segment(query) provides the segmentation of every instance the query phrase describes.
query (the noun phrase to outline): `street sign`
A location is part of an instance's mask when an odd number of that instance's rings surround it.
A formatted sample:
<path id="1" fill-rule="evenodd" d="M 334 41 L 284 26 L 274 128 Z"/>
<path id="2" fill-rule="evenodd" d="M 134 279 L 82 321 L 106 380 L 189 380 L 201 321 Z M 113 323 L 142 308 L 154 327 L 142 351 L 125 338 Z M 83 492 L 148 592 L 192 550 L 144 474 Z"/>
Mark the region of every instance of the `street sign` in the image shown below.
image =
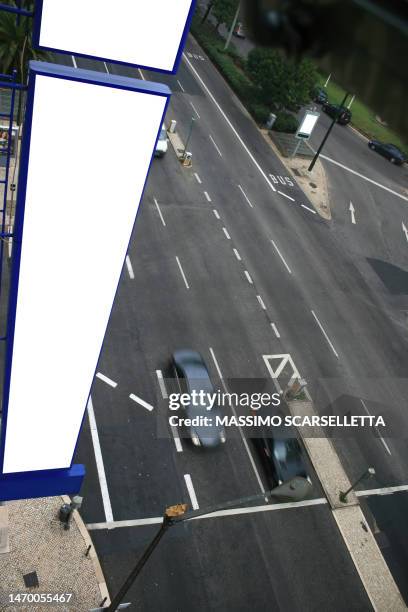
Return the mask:
<path id="1" fill-rule="evenodd" d="M 305 140 L 309 139 L 312 133 L 318 119 L 320 115 L 320 113 L 308 110 L 307 110 L 300 123 L 296 136 L 297 138 Z"/>
<path id="2" fill-rule="evenodd" d="M 35 17 L 33 36 L 33 45 L 39 49 L 102 60 L 128 64 L 152 70 L 176 73 L 182 54 L 183 48 L 195 6 L 195 0 L 156 0 L 152 2 L 144 2 L 132 0 L 118 0 L 111 2 L 96 0 L 36 0 Z"/>
<path id="3" fill-rule="evenodd" d="M 50 480 L 62 475 L 54 471 L 70 469 L 85 409 L 140 201 L 170 94 L 167 86 L 99 72 L 93 72 L 42 62 L 31 62 L 26 116 L 19 175 L 10 295 L 0 454 L 0 501 L 7 487 L 1 477 L 18 473 L 22 478 L 10 478 L 15 497 L 19 486 L 23 497 L 28 477 L 33 481 L 28 497 L 35 497 L 35 482 L 45 482 L 50 492 Z M 108 116 L 122 119 L 117 128 L 109 131 L 108 141 L 104 128 Z M 43 481 L 36 479 L 31 472 L 48 476 Z M 78 479 L 81 474 L 75 470 L 71 475 Z"/>

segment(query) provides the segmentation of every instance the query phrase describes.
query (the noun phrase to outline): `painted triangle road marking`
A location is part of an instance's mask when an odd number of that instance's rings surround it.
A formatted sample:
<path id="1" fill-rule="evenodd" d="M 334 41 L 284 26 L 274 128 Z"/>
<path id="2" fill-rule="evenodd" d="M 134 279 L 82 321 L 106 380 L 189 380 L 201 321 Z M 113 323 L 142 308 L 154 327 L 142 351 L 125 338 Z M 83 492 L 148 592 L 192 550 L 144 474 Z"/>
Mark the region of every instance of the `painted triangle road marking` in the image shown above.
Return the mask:
<path id="1" fill-rule="evenodd" d="M 292 374 L 291 379 L 300 378 L 300 375 L 290 354 L 278 354 L 276 355 L 262 355 L 271 378 L 277 379 L 280 375 L 288 363 L 290 365 L 293 373 Z M 273 361 L 273 367 L 271 366 Z"/>

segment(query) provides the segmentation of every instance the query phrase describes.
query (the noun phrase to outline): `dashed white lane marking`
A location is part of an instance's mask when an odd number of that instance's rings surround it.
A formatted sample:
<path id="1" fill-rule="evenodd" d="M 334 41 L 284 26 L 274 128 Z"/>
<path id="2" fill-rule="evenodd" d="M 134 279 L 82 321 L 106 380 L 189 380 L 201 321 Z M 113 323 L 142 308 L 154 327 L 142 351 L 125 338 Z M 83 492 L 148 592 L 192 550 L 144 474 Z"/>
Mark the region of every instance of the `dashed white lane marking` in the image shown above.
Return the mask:
<path id="1" fill-rule="evenodd" d="M 130 279 L 134 279 L 134 273 L 133 269 L 129 255 L 127 255 L 126 258 L 126 263 Z"/>
<path id="2" fill-rule="evenodd" d="M 388 445 L 385 440 L 381 435 L 378 427 L 374 426 L 375 429 L 378 435 L 380 440 L 384 447 L 386 451 L 389 455 L 392 455 L 391 451 Z M 361 402 L 368 416 L 372 416 L 369 411 L 363 399 L 360 399 Z"/>
<path id="3" fill-rule="evenodd" d="M 250 206 L 252 209 L 253 207 L 253 206 L 243 189 L 241 185 L 238 185 L 238 187 L 242 193 L 247 202 Z"/>
<path id="4" fill-rule="evenodd" d="M 289 196 L 286 194 L 278 190 L 277 193 L 278 193 L 284 197 L 294 202 L 295 202 L 295 199 L 290 196 Z"/>
<path id="5" fill-rule="evenodd" d="M 235 247 L 233 250 L 233 251 L 238 261 L 241 261 L 241 257 L 239 253 Z"/>
<path id="6" fill-rule="evenodd" d="M 315 320 L 323 334 L 330 347 L 338 360 L 339 356 L 333 344 L 330 339 L 319 320 L 317 316 L 313 310 L 311 310 L 311 312 Z"/>
<path id="7" fill-rule="evenodd" d="M 154 197 L 154 201 L 159 214 L 159 216 L 164 227 L 166 224 L 162 214 L 162 212 L 156 199 Z"/>
<path id="8" fill-rule="evenodd" d="M 270 188 L 275 192 L 276 190 L 261 167 L 252 154 L 237 131 L 234 127 L 229 119 L 207 86 L 194 67 L 192 63 L 188 58 L 184 52 L 183 57 L 185 61 L 188 65 L 211 99 L 227 123 L 250 158 L 253 163 L 265 180 Z"/>
<path id="9" fill-rule="evenodd" d="M 194 173 L 194 175 L 196 179 L 199 184 L 202 184 L 202 180 L 201 179 L 197 173 Z"/>
<path id="10" fill-rule="evenodd" d="M 302 207 L 310 212 L 314 214 L 316 214 L 316 211 L 307 206 L 303 204 L 301 204 L 301 208 Z"/>
<path id="11" fill-rule="evenodd" d="M 97 470 L 105 516 L 107 522 L 113 522 L 113 516 L 111 504 L 107 482 L 103 459 L 100 444 L 94 411 L 91 395 L 88 400 L 87 409 L 91 435 L 94 451 Z"/>
<path id="12" fill-rule="evenodd" d="M 117 387 L 117 383 L 106 376 L 99 372 L 97 372 L 96 375 L 96 377 L 112 387 L 115 388 Z"/>
<path id="13" fill-rule="evenodd" d="M 156 370 L 156 374 L 161 393 L 163 399 L 167 399 L 168 395 L 164 380 L 163 375 L 161 370 Z M 170 426 L 177 452 L 183 452 L 181 441 L 178 434 L 177 428 L 174 426 Z"/>
<path id="14" fill-rule="evenodd" d="M 231 239 L 229 234 L 226 228 L 224 227 L 222 228 L 225 235 L 228 240 L 230 240 Z"/>
<path id="15" fill-rule="evenodd" d="M 195 510 L 199 509 L 199 506 L 194 488 L 190 474 L 185 474 L 184 477 L 187 488 L 193 509 Z"/>
<path id="16" fill-rule="evenodd" d="M 244 434 L 240 425 L 238 425 L 238 429 L 244 446 L 247 454 L 256 479 L 259 487 L 262 493 L 265 493 L 265 489 L 263 485 L 262 480 L 260 476 L 253 457 L 251 452 L 246 438 Z M 225 392 L 228 393 L 228 389 L 225 383 L 224 378 L 212 347 L 209 347 L 210 353 L 217 371 L 220 380 Z M 237 413 L 232 402 L 231 404 L 231 409 L 234 415 L 237 419 Z M 264 501 L 267 501 L 266 497 Z"/>
<path id="17" fill-rule="evenodd" d="M 346 166 L 336 161 L 331 158 L 321 154 L 320 157 L 330 162 L 359 177 L 392 194 L 408 202 L 408 197 L 405 196 L 381 184 Z"/>
<path id="18" fill-rule="evenodd" d="M 185 93 L 185 89 L 184 88 L 179 80 L 177 80 L 177 82 L 181 90 Z"/>
<path id="19" fill-rule="evenodd" d="M 222 157 L 222 154 L 218 146 L 211 135 L 209 135 L 209 137 L 217 151 L 220 157 Z"/>
<path id="20" fill-rule="evenodd" d="M 141 69 L 138 69 L 141 79 L 145 81 L 146 80 L 143 74 Z"/>
<path id="21" fill-rule="evenodd" d="M 76 60 L 74 55 L 71 55 L 72 63 L 73 63 L 73 67 L 76 69 L 78 68 Z"/>
<path id="22" fill-rule="evenodd" d="M 271 242 L 273 245 L 280 258 L 284 264 L 289 274 L 292 274 L 291 270 L 284 258 L 279 249 L 273 240 L 271 240 Z"/>
<path id="23" fill-rule="evenodd" d="M 179 259 L 177 255 L 176 257 L 176 260 L 181 274 L 186 287 L 188 289 L 190 288 L 188 283 L 184 272 Z"/>
<path id="24" fill-rule="evenodd" d="M 190 100 L 190 104 L 194 111 L 198 119 L 200 119 L 200 116 L 197 110 L 192 102 Z"/>
<path id="25" fill-rule="evenodd" d="M 266 310 L 266 307 L 260 295 L 257 295 L 257 298 L 260 305 L 263 310 Z"/>
<path id="26" fill-rule="evenodd" d="M 105 61 L 103 61 L 104 66 L 107 74 L 109 74 L 109 71 L 107 65 Z"/>
<path id="27" fill-rule="evenodd" d="M 244 272 L 247 279 L 250 284 L 253 284 L 253 281 L 248 271 L 246 269 Z"/>
<path id="28" fill-rule="evenodd" d="M 220 217 L 220 216 L 217 210 L 215 209 L 213 209 L 213 212 L 215 216 L 219 221 Z"/>
<path id="29" fill-rule="evenodd" d="M 153 406 L 149 404 L 139 397 L 132 393 L 132 394 L 129 395 L 129 398 L 133 400 L 135 402 L 139 404 L 143 407 L 149 411 L 153 411 Z"/>
<path id="30" fill-rule="evenodd" d="M 207 191 L 204 191 L 204 194 L 208 202 L 211 202 L 212 201 L 210 196 L 209 195 Z"/>
<path id="31" fill-rule="evenodd" d="M 280 334 L 275 324 L 276 323 L 271 323 L 271 325 L 277 338 L 280 338 Z"/>

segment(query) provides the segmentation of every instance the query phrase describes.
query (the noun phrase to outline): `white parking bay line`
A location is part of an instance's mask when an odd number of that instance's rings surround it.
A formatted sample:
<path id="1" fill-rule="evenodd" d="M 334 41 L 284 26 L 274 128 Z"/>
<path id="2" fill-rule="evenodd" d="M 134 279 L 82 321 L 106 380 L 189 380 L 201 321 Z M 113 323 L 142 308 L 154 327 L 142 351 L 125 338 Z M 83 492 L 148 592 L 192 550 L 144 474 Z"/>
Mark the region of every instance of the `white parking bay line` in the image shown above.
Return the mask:
<path id="1" fill-rule="evenodd" d="M 222 228 L 225 235 L 228 240 L 232 239 L 231 238 L 226 228 L 224 227 Z"/>
<path id="2" fill-rule="evenodd" d="M 176 258 L 176 260 L 181 274 L 186 287 L 188 289 L 190 288 L 185 275 L 184 271 L 182 267 L 179 259 L 177 255 Z"/>
<path id="3" fill-rule="evenodd" d="M 295 202 L 295 199 L 290 196 L 289 196 L 286 194 L 278 190 L 277 193 L 278 193 L 284 197 L 294 202 Z"/>
<path id="4" fill-rule="evenodd" d="M 389 455 L 392 455 L 391 451 L 388 445 L 384 439 L 381 435 L 378 427 L 374 426 L 375 429 L 378 435 L 381 442 Z M 361 402 L 368 416 L 372 416 L 369 411 L 363 399 L 360 399 Z"/>
<path id="5" fill-rule="evenodd" d="M 134 279 L 134 273 L 133 269 L 129 255 L 127 255 L 126 258 L 126 263 L 130 279 Z"/>
<path id="6" fill-rule="evenodd" d="M 162 370 L 156 370 L 156 374 L 161 393 L 163 399 L 167 399 L 168 395 L 164 380 Z M 178 434 L 177 428 L 174 426 L 170 426 L 177 452 L 183 452 L 181 441 Z"/>
<path id="7" fill-rule="evenodd" d="M 330 347 L 338 360 L 339 356 L 334 346 L 323 327 L 314 311 L 312 309 L 311 312 L 315 320 L 323 334 Z"/>
<path id="8" fill-rule="evenodd" d="M 271 323 L 271 325 L 277 338 L 280 338 L 280 334 L 275 323 Z"/>
<path id="9" fill-rule="evenodd" d="M 197 116 L 198 119 L 200 119 L 200 116 L 193 103 L 190 100 L 190 105 L 191 105 L 194 111 Z"/>
<path id="10" fill-rule="evenodd" d="M 271 240 L 271 242 L 273 245 L 275 249 L 285 266 L 290 275 L 291 274 L 292 274 L 291 270 L 285 260 L 279 249 L 273 240 Z"/>
<path id="11" fill-rule="evenodd" d="M 238 184 L 238 187 L 242 193 L 247 202 L 250 206 L 251 207 L 253 208 L 253 206 L 243 189 L 241 185 Z"/>
<path id="12" fill-rule="evenodd" d="M 222 154 L 219 148 L 211 135 L 209 135 L 209 137 L 217 151 L 220 157 L 222 157 Z"/>
<path id="13" fill-rule="evenodd" d="M 117 387 L 117 383 L 106 376 L 99 372 L 97 372 L 96 375 L 96 377 L 112 387 L 115 388 Z"/>
<path id="14" fill-rule="evenodd" d="M 189 495 L 191 501 L 192 507 L 195 510 L 199 509 L 199 506 L 195 492 L 190 474 L 185 474 L 184 477 Z"/>
<path id="15" fill-rule="evenodd" d="M 211 202 L 212 201 L 210 196 L 209 195 L 207 191 L 204 191 L 204 194 L 208 202 Z"/>
<path id="16" fill-rule="evenodd" d="M 132 393 L 129 396 L 130 399 L 139 404 L 143 407 L 149 411 L 153 411 L 153 406 L 149 404 L 139 397 Z"/>
<path id="17" fill-rule="evenodd" d="M 162 223 L 164 227 L 166 224 L 162 214 L 162 212 L 159 206 L 158 202 L 156 198 L 154 198 L 154 201 L 160 217 Z"/>
<path id="18" fill-rule="evenodd" d="M 94 411 L 91 395 L 89 397 L 87 408 L 88 416 L 92 441 L 93 445 L 97 470 L 105 516 L 107 522 L 113 522 L 113 516 L 107 482 L 104 465 L 100 444 Z"/>

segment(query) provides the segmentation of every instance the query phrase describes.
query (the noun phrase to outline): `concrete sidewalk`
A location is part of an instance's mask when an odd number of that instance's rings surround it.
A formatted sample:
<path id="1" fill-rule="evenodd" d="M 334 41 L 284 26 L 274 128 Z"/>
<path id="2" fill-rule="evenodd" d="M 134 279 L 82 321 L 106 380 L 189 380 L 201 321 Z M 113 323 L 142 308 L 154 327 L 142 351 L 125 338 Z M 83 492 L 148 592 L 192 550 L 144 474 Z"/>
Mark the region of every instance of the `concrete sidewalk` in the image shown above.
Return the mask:
<path id="1" fill-rule="evenodd" d="M 105 606 L 109 605 L 109 596 L 98 558 L 87 530 L 79 514 L 76 510 L 69 530 L 64 529 L 58 518 L 58 511 L 63 503 L 69 503 L 70 499 L 65 496 L 10 502 L 0 508 L 0 595 L 0 610 L 5 611 L 17 609 L 26 612 L 83 612 L 99 606 L 106 596 Z M 62 597 L 58 605 L 38 603 L 40 594 L 66 595 L 66 602 L 72 593 L 69 603 L 64 603 Z M 34 571 L 39 582 L 37 587 L 27 587 L 25 582 Z M 22 593 L 21 602 L 10 603 L 10 594 L 16 595 Z M 24 595 L 33 602 L 28 604 L 22 603 Z M 8 537 L 3 529 L 8 519 Z M 86 557 L 85 554 L 90 544 L 92 547 Z"/>

